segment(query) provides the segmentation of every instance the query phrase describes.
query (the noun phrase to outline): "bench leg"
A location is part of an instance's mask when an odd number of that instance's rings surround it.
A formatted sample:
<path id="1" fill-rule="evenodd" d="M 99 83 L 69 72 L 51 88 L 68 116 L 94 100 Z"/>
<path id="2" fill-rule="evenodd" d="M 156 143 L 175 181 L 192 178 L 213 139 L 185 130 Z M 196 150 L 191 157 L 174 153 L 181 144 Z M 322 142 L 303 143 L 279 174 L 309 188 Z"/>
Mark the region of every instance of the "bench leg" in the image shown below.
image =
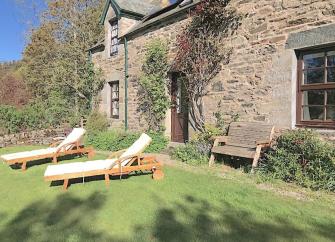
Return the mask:
<path id="1" fill-rule="evenodd" d="M 210 158 L 209 163 L 209 167 L 213 166 L 215 162 L 215 156 L 212 152 Z"/>
<path id="2" fill-rule="evenodd" d="M 108 188 L 110 184 L 110 178 L 109 174 L 105 174 L 105 183 Z"/>
<path id="3" fill-rule="evenodd" d="M 215 165 L 214 164 L 215 160 L 215 156 L 214 153 L 211 153 L 211 156 L 209 162 L 209 166 Z M 217 140 L 216 138 L 213 144 L 213 147 L 217 147 L 219 144 L 218 138 Z"/>
<path id="4" fill-rule="evenodd" d="M 63 189 L 65 192 L 68 188 L 69 179 L 65 179 L 63 185 Z"/>
<path id="5" fill-rule="evenodd" d="M 256 151 L 256 153 L 254 157 L 252 165 L 252 169 L 251 172 L 253 173 L 256 171 L 254 170 L 258 165 L 258 160 L 259 160 L 262 147 L 263 146 L 257 146 Z"/>

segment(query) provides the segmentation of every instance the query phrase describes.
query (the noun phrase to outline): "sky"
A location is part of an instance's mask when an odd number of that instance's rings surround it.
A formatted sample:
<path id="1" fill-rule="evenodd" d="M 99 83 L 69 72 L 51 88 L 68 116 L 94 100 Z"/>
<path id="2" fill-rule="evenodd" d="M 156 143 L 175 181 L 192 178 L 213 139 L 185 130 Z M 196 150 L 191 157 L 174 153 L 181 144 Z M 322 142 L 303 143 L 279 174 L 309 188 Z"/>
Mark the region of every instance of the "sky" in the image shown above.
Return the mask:
<path id="1" fill-rule="evenodd" d="M 19 60 L 21 59 L 23 50 L 26 42 L 25 34 L 29 33 L 29 29 L 33 26 L 38 24 L 37 18 L 34 17 L 39 10 L 43 8 L 42 0 L 0 0 L 0 62 L 6 61 Z"/>
<path id="2" fill-rule="evenodd" d="M 38 25 L 38 20 L 35 14 L 45 7 L 42 0 L 0 0 L 0 62 L 16 60 L 20 60 L 26 43 L 25 35 L 28 33 L 32 26 Z M 170 2 L 174 2 L 176 0 L 170 0 Z"/>

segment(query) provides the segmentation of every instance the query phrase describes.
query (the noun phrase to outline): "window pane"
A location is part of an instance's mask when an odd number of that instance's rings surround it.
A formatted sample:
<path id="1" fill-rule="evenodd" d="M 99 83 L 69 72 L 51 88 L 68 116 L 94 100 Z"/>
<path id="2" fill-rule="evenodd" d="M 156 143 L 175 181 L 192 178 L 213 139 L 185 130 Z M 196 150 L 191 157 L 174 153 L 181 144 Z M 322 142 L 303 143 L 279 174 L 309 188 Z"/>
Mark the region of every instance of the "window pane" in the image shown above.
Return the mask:
<path id="1" fill-rule="evenodd" d="M 310 70 L 304 71 L 304 84 L 308 84 L 323 83 L 325 82 L 325 76 L 324 69 L 317 69 L 315 70 Z"/>
<path id="2" fill-rule="evenodd" d="M 335 68 L 327 68 L 327 82 L 335 82 Z"/>
<path id="3" fill-rule="evenodd" d="M 330 120 L 335 121 L 335 106 L 328 106 L 327 109 L 327 120 Z"/>
<path id="4" fill-rule="evenodd" d="M 303 94 L 303 104 L 306 105 L 324 105 L 325 99 L 325 92 L 323 91 L 318 90 L 315 90 L 311 91 L 304 91 Z"/>
<path id="5" fill-rule="evenodd" d="M 329 51 L 331 52 L 327 52 L 327 65 L 330 66 L 335 66 L 335 51 Z"/>
<path id="6" fill-rule="evenodd" d="M 323 67 L 325 63 L 324 64 L 325 60 L 324 53 L 318 53 L 314 54 L 304 55 L 303 59 L 304 61 L 304 69 L 319 67 Z"/>
<path id="7" fill-rule="evenodd" d="M 119 114 L 119 105 L 118 101 L 113 101 L 112 104 L 112 115 L 114 116 L 118 116 Z"/>
<path id="8" fill-rule="evenodd" d="M 322 106 L 312 106 L 308 107 L 303 107 L 303 120 L 305 121 L 309 121 L 316 120 L 323 121 L 324 119 L 324 107 Z"/>
<path id="9" fill-rule="evenodd" d="M 327 105 L 335 105 L 335 90 L 330 90 L 328 91 L 327 92 Z"/>

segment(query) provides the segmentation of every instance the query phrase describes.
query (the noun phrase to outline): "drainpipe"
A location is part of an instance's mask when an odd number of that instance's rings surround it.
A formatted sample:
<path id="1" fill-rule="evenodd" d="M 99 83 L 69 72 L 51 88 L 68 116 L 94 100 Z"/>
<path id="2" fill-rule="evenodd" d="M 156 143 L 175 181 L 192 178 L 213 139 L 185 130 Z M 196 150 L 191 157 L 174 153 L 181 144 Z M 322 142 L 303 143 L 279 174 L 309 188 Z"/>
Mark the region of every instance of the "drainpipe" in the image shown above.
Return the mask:
<path id="1" fill-rule="evenodd" d="M 124 39 L 125 57 L 125 67 L 124 65 L 125 71 L 125 129 L 127 132 L 128 128 L 128 42 L 126 36 Z"/>

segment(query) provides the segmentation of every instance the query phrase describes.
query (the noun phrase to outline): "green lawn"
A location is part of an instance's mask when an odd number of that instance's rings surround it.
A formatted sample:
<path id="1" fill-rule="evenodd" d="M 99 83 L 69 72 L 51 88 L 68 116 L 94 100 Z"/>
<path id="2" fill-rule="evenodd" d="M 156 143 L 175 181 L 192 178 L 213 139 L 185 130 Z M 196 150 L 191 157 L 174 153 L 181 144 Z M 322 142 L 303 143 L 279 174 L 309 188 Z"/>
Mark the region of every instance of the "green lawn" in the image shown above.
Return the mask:
<path id="1" fill-rule="evenodd" d="M 253 180 L 242 174 L 240 179 L 228 179 L 205 173 L 187 171 L 180 168 L 164 167 L 165 179 L 161 181 L 153 181 L 150 175 L 134 176 L 121 181 L 117 179 L 112 181 L 110 187 L 106 188 L 103 179 L 88 182 L 72 184 L 67 192 L 62 191 L 62 186 L 51 186 L 42 179 L 47 163 L 30 167 L 24 172 L 10 168 L 4 163 L 0 167 L 0 241 L 130 241 L 258 241 L 335 241 L 335 208 L 333 195 L 321 194 L 302 201 L 273 192 L 259 189 Z M 0 149 L 0 154 L 21 150 L 27 150 L 35 147 L 16 147 Z M 81 158 L 62 162 L 83 161 L 87 158 Z"/>

